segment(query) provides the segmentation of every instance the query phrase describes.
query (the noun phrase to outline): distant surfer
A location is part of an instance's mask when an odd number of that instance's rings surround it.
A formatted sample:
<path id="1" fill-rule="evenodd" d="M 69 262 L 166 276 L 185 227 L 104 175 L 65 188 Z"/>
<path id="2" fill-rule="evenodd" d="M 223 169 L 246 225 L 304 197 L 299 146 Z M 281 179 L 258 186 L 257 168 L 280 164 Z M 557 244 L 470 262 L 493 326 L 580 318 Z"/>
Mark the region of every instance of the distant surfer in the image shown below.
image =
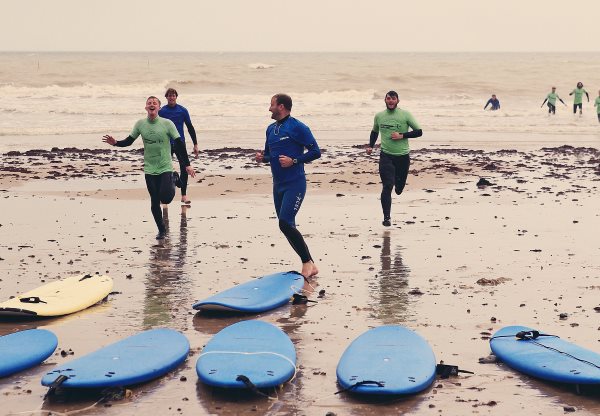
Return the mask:
<path id="1" fill-rule="evenodd" d="M 542 108 L 547 101 L 548 110 L 548 114 L 555 114 L 556 112 L 556 100 L 558 99 L 562 104 L 566 106 L 565 102 L 560 98 L 556 92 L 556 87 L 552 87 L 552 91 L 548 94 L 541 106 Z"/>
<path id="2" fill-rule="evenodd" d="M 600 91 L 597 93 L 599 94 L 597 98 L 595 100 L 594 105 L 596 108 L 598 120 L 600 123 Z"/>
<path id="3" fill-rule="evenodd" d="M 491 106 L 491 108 L 489 108 L 493 111 L 499 110 L 500 108 L 500 103 L 495 94 L 492 94 L 491 98 L 489 99 L 484 107 L 484 109 L 485 111 L 490 104 Z"/>
<path id="4" fill-rule="evenodd" d="M 144 147 L 144 169 L 146 185 L 151 199 L 151 211 L 158 229 L 157 239 L 164 239 L 166 235 L 166 228 L 162 217 L 161 202 L 167 204 L 171 202 L 175 195 L 175 176 L 173 172 L 171 157 L 171 141 L 173 141 L 176 154 L 179 160 L 184 162 L 185 170 L 190 176 L 195 177 L 195 171 L 190 165 L 189 159 L 175 126 L 172 121 L 159 116 L 160 100 L 154 96 L 150 96 L 146 101 L 147 118 L 138 120 L 129 136 L 122 140 L 118 141 L 109 135 L 104 135 L 102 141 L 112 146 L 123 147 L 130 146 L 141 134 Z"/>
<path id="5" fill-rule="evenodd" d="M 374 122 L 366 152 L 370 155 L 381 132 L 381 149 L 379 161 L 379 172 L 382 184 L 381 203 L 384 218 L 382 224 L 387 227 L 391 226 L 391 214 L 392 192 L 394 188 L 397 195 L 401 194 L 405 186 L 410 165 L 409 146 L 408 139 L 422 136 L 422 130 L 414 118 L 408 111 L 397 108 L 399 101 L 398 93 L 390 90 L 385 97 L 386 110 L 375 114 Z"/>
<path id="6" fill-rule="evenodd" d="M 582 115 L 582 99 L 584 92 L 585 94 L 589 103 L 589 95 L 585 89 L 584 90 L 582 82 L 578 82 L 576 88 L 568 95 L 574 95 L 573 113 L 576 114 L 577 112 L 578 107 L 579 109 L 579 114 Z"/>
<path id="7" fill-rule="evenodd" d="M 292 98 L 285 94 L 277 94 L 271 98 L 269 110 L 275 122 L 268 126 L 266 132 L 266 139 L 264 151 L 255 153 L 255 160 L 260 163 L 270 163 L 273 179 L 273 196 L 276 213 L 279 220 L 279 228 L 302 261 L 302 275 L 306 278 L 317 275 L 318 270 L 302 235 L 296 227 L 295 217 L 299 210 L 304 199 L 306 191 L 306 178 L 304 168 L 304 164 L 320 158 L 321 154 L 319 147 L 310 129 L 304 124 L 290 115 L 292 108 Z"/>
<path id="8" fill-rule="evenodd" d="M 185 125 L 193 143 L 193 151 L 196 158 L 198 158 L 199 151 L 197 141 L 196 132 L 192 123 L 188 110 L 184 107 L 177 103 L 178 93 L 174 88 L 168 88 L 165 94 L 167 101 L 167 105 L 159 109 L 159 116 L 170 120 L 174 123 L 177 130 L 184 149 L 187 153 L 183 126 Z M 184 160 L 178 158 L 180 169 L 181 193 L 181 202 L 185 204 L 191 203 L 187 195 L 188 175 L 185 168 Z M 175 154 L 174 140 L 171 140 L 171 155 Z"/>

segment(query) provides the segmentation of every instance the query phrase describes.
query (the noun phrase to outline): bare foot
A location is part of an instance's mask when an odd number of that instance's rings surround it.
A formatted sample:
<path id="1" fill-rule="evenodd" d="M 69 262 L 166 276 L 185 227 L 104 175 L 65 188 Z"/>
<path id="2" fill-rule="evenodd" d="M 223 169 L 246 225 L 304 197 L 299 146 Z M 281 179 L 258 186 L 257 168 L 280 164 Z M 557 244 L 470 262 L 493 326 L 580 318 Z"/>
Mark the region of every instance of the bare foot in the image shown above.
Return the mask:
<path id="1" fill-rule="evenodd" d="M 312 277 L 318 275 L 319 271 L 315 264 L 311 261 L 305 263 L 303 263 L 302 270 L 301 274 L 306 278 Z"/>

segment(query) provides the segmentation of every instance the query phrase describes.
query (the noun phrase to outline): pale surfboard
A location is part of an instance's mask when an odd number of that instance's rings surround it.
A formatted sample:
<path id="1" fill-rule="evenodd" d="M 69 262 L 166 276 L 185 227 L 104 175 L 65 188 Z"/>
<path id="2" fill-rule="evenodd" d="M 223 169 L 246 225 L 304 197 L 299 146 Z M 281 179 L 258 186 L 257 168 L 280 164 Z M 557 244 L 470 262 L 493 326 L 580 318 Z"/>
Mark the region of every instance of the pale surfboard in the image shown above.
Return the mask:
<path id="1" fill-rule="evenodd" d="M 18 295 L 11 299 L 0 304 L 0 316 L 43 317 L 61 316 L 79 311 L 87 308 L 106 298 L 113 288 L 113 280 L 109 276 L 96 274 L 85 274 L 71 277 L 44 285 L 25 293 Z"/>

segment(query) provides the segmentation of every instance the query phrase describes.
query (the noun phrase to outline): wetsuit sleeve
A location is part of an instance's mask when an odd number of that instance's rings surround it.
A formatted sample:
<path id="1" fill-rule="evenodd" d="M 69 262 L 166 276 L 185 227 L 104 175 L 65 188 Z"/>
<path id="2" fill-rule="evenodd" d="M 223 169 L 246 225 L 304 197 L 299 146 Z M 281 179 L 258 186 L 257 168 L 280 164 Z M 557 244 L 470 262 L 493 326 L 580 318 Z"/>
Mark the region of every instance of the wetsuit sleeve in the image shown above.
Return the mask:
<path id="1" fill-rule="evenodd" d="M 197 138 L 195 130 L 192 124 L 191 119 L 189 113 L 186 108 L 185 113 L 185 115 L 184 122 L 186 126 L 191 138 L 194 145 L 197 145 Z"/>
<path id="2" fill-rule="evenodd" d="M 484 111 L 487 107 L 487 106 L 491 104 L 491 99 L 489 99 L 486 104 L 484 108 Z"/>
<path id="3" fill-rule="evenodd" d="M 317 143 L 312 133 L 308 127 L 302 125 L 298 127 L 297 134 L 294 135 L 294 141 L 298 142 L 304 146 L 308 151 L 297 157 L 298 162 L 303 163 L 307 163 L 317 159 L 321 157 L 321 152 Z"/>
<path id="4" fill-rule="evenodd" d="M 175 153 L 179 161 L 183 161 L 183 163 L 186 167 L 190 165 L 190 161 L 186 150 L 182 141 L 178 136 L 172 143 L 172 146 Z"/>
<path id="5" fill-rule="evenodd" d="M 403 139 L 404 138 L 414 138 L 421 137 L 422 135 L 422 130 L 420 129 L 415 129 L 413 130 L 402 134 Z"/>
<path id="6" fill-rule="evenodd" d="M 373 148 L 377 140 L 378 136 L 378 132 L 376 131 L 371 131 L 369 142 L 369 147 Z"/>
<path id="7" fill-rule="evenodd" d="M 134 139 L 131 135 L 126 138 L 122 140 L 116 142 L 115 145 L 117 147 L 126 147 L 131 145 L 135 140 L 135 137 Z"/>
<path id="8" fill-rule="evenodd" d="M 542 106 L 547 102 L 548 98 L 545 98 L 541 106 Z M 559 99 L 560 101 L 560 98 Z"/>
<path id="9" fill-rule="evenodd" d="M 268 143 L 268 137 L 269 131 L 267 128 L 266 134 L 267 138 L 265 141 L 265 143 L 263 155 L 263 163 L 270 163 L 270 153 Z"/>
<path id="10" fill-rule="evenodd" d="M 589 96 L 588 92 L 584 90 L 584 91 L 586 95 L 588 103 L 589 101 Z"/>

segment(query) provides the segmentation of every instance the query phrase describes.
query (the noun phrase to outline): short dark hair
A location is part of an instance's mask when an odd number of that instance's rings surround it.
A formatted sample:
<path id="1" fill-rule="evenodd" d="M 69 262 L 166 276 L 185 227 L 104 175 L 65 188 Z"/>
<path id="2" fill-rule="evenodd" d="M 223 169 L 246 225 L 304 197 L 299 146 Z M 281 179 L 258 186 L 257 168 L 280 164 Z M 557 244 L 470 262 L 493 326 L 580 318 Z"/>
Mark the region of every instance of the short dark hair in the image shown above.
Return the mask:
<path id="1" fill-rule="evenodd" d="M 168 88 L 165 94 L 165 98 L 167 98 L 169 94 L 174 93 L 177 98 L 178 96 L 178 95 L 177 91 L 173 88 Z"/>
<path id="2" fill-rule="evenodd" d="M 395 91 L 391 90 L 387 92 L 386 95 L 387 96 L 398 98 L 398 93 Z"/>
<path id="3" fill-rule="evenodd" d="M 273 98 L 275 98 L 277 104 L 279 105 L 279 104 L 283 105 L 286 110 L 291 111 L 292 109 L 292 99 L 289 95 L 280 93 L 273 96 Z"/>
<path id="4" fill-rule="evenodd" d="M 161 103 L 161 102 L 159 98 L 155 96 L 149 96 L 146 101 L 146 102 L 151 99 L 156 99 L 158 102 L 160 107 Z"/>

